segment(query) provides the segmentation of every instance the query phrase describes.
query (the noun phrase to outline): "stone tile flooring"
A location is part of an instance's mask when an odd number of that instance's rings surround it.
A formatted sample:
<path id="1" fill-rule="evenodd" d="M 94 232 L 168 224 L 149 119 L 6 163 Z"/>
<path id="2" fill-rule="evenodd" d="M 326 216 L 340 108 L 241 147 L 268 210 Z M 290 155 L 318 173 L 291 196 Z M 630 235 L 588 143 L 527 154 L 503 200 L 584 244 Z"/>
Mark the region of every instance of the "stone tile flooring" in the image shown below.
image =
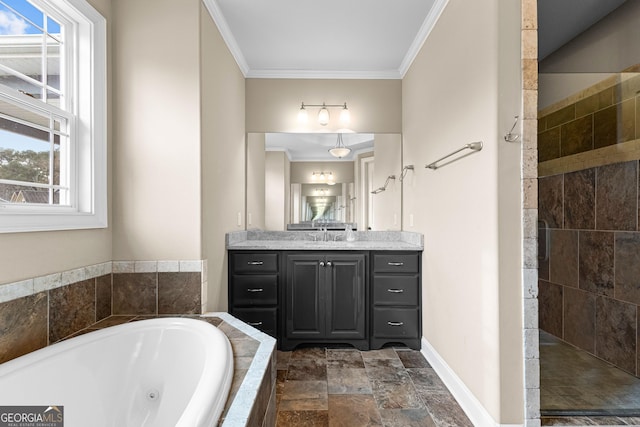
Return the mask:
<path id="1" fill-rule="evenodd" d="M 566 343 L 546 332 L 540 330 L 540 369 L 542 426 L 576 425 L 640 425 L 640 379 L 617 368 L 612 365 Z"/>
<path id="2" fill-rule="evenodd" d="M 409 427 L 413 426 L 430 427 L 458 427 L 473 426 L 446 387 L 419 351 L 401 348 L 386 348 L 381 350 L 361 351 L 350 348 L 325 348 L 307 347 L 288 352 L 277 351 L 277 427 L 322 426 L 335 426 L 356 427 L 360 426 Z"/>

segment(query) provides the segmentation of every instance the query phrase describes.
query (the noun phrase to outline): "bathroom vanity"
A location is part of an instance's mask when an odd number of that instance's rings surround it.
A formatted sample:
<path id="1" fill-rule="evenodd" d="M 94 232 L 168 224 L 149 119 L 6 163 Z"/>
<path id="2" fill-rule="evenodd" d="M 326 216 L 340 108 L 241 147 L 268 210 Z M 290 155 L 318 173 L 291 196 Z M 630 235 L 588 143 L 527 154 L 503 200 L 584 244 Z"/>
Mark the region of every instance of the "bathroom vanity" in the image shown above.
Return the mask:
<path id="1" fill-rule="evenodd" d="M 354 243 L 341 240 L 343 232 L 333 232 L 316 235 L 312 233 L 248 231 L 229 233 L 227 237 L 229 272 L 229 312 L 236 317 L 276 338 L 280 349 L 291 350 L 300 344 L 350 344 L 361 350 L 377 349 L 388 343 L 400 343 L 415 349 L 420 349 L 421 329 L 421 270 L 422 234 L 406 232 L 357 232 Z"/>

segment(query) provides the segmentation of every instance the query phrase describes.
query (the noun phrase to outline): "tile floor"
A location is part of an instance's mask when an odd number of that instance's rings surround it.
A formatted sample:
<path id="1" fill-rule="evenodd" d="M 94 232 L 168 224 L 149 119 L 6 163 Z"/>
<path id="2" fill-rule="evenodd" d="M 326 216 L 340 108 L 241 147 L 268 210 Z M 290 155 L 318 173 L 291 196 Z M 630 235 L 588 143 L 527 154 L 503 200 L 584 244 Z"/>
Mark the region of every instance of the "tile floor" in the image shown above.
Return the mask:
<path id="1" fill-rule="evenodd" d="M 297 349 L 292 352 L 277 352 L 277 427 L 322 426 L 336 426 L 355 427 L 360 426 L 409 427 L 413 426 L 430 427 L 458 427 L 473 426 L 448 390 L 419 351 L 400 348 L 386 348 L 381 350 L 361 351 L 350 348 L 321 348 L 310 347 Z"/>
<path id="2" fill-rule="evenodd" d="M 587 353 L 568 344 L 548 333 L 540 330 L 540 368 L 542 425 L 640 425 L 640 379 L 621 370 Z"/>

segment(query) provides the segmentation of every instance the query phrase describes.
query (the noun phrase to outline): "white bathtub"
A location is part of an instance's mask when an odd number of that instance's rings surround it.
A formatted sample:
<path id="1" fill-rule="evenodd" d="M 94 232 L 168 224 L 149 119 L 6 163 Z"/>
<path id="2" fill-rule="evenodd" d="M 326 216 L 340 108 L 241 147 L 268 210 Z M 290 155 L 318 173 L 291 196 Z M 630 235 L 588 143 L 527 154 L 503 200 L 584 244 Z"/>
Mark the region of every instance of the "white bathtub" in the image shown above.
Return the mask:
<path id="1" fill-rule="evenodd" d="M 233 375 L 233 356 L 228 339 L 219 329 L 201 320 L 181 318 L 160 318 L 129 323 L 93 332 L 50 346 L 0 365 L 0 405 L 31 406 L 64 406 L 64 427 L 133 426 L 173 426 L 190 427 L 215 425 L 225 405 Z"/>

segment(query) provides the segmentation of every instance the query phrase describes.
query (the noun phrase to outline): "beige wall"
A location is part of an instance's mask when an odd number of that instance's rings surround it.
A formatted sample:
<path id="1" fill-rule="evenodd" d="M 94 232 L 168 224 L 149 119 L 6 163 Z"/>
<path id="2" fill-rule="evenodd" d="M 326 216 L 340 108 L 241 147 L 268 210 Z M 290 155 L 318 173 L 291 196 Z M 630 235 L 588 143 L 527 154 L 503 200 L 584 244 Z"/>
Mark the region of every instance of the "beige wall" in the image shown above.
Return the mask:
<path id="1" fill-rule="evenodd" d="M 95 264 L 111 261 L 112 243 L 112 235 L 111 226 L 112 222 L 111 209 L 109 209 L 109 228 L 89 230 L 0 234 L 0 285 Z M 107 22 L 108 74 L 107 89 L 111 88 L 112 74 L 111 70 L 112 46 L 111 41 L 113 30 L 111 23 L 112 9 L 110 0 L 89 0 L 90 4 L 105 17 Z M 108 155 L 107 172 L 109 199 L 109 206 L 111 206 L 111 171 L 112 135 L 111 92 L 107 93 L 107 115 L 108 119 L 107 132 Z"/>
<path id="2" fill-rule="evenodd" d="M 202 236 L 203 258 L 208 260 L 207 285 L 208 310 L 227 310 L 227 258 L 225 246 L 225 232 L 245 229 L 245 129 L 244 125 L 245 113 L 245 93 L 244 78 L 207 11 L 202 6 L 200 15 L 201 31 L 201 91 L 202 101 L 200 114 L 202 126 L 201 134 L 202 204 Z"/>
<path id="3" fill-rule="evenodd" d="M 325 128 L 316 123 L 317 109 L 309 109 L 309 126 L 301 126 L 297 121 L 297 114 L 302 101 L 308 104 L 340 104 L 347 102 L 351 115 L 351 122 L 348 128 L 358 132 L 387 133 L 401 133 L 402 123 L 401 80 L 329 80 L 297 79 L 246 79 L 246 104 L 247 108 L 246 125 L 248 132 L 298 132 L 335 131 L 343 126 L 338 124 L 339 109 L 330 109 L 331 121 Z"/>
<path id="4" fill-rule="evenodd" d="M 400 134 L 376 134 L 374 142 L 374 154 L 375 158 L 374 171 L 374 187 L 378 188 L 383 186 L 388 176 L 394 175 L 396 180 L 390 180 L 385 191 L 372 196 L 373 204 L 373 224 L 371 224 L 372 230 L 401 230 L 401 224 L 402 185 L 400 181 L 400 172 L 402 168 L 402 139 Z"/>
<path id="5" fill-rule="evenodd" d="M 520 86 L 510 75 L 520 76 L 520 8 L 518 2 L 450 0 L 447 6 L 403 81 L 403 134 L 404 164 L 414 164 L 417 170 L 404 181 L 403 222 L 405 230 L 422 232 L 426 236 L 423 262 L 423 335 L 496 421 L 505 424 L 523 423 L 522 338 L 521 253 L 522 239 L 520 229 L 520 145 L 508 146 L 500 134 L 507 131 L 521 109 Z M 473 141 L 484 141 L 484 150 L 434 171 L 425 169 L 424 165 Z"/>
<path id="6" fill-rule="evenodd" d="M 113 234 L 113 260 L 155 260 L 200 259 L 200 98 L 199 23 L 200 1 L 188 0 L 179 3 L 169 0 L 113 0 L 114 90 Z M 169 30 L 171 37 L 165 36 Z"/>
<path id="7" fill-rule="evenodd" d="M 342 161 L 340 162 L 291 162 L 291 182 L 296 183 L 314 183 L 312 176 L 313 172 L 331 171 L 333 175 L 335 183 L 353 182 L 354 178 L 354 163 Z"/>
<path id="8" fill-rule="evenodd" d="M 286 230 L 286 225 L 289 221 L 289 213 L 287 207 L 289 206 L 290 168 L 290 162 L 285 153 L 281 151 L 268 151 L 265 156 L 265 186 L 268 190 L 267 195 L 268 200 L 265 204 L 265 229 L 269 230 L 280 231 Z"/>
<path id="9" fill-rule="evenodd" d="M 249 133 L 247 136 L 247 152 L 246 171 L 247 179 L 246 190 L 247 194 L 246 198 L 247 208 L 247 229 L 265 229 L 265 133 Z"/>

